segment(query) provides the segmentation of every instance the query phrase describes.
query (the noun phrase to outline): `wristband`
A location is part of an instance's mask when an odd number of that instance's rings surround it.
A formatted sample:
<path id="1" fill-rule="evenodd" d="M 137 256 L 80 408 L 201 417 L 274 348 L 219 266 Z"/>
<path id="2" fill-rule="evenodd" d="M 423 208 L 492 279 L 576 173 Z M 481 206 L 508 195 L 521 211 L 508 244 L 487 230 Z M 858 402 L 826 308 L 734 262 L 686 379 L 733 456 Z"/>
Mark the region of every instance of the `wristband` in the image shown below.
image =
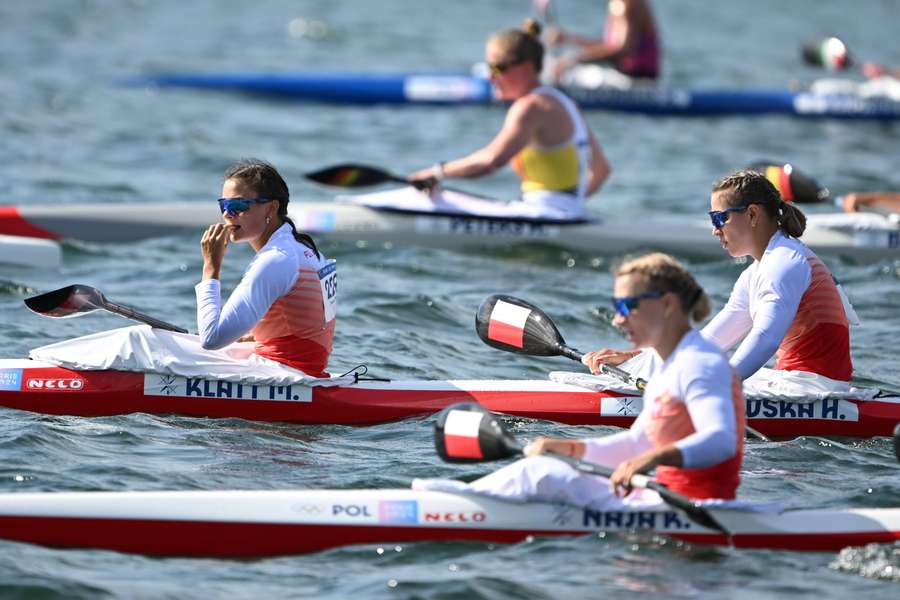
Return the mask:
<path id="1" fill-rule="evenodd" d="M 444 168 L 445 161 L 435 163 L 432 167 L 432 176 L 437 182 L 442 182 L 445 177 Z"/>

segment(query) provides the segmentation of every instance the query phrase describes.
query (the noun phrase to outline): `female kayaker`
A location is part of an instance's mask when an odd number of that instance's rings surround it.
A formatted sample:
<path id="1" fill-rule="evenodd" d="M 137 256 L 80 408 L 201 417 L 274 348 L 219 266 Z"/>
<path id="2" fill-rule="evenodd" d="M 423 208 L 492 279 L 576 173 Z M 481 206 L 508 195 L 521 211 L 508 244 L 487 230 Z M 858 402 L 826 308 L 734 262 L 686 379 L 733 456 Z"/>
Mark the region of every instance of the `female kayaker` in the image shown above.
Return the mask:
<path id="1" fill-rule="evenodd" d="M 660 71 L 660 45 L 655 20 L 648 0 L 609 0 L 603 38 L 599 39 L 581 36 L 556 28 L 548 30 L 548 43 L 552 45 L 573 45 L 579 47 L 579 51 L 560 58 L 553 66 L 553 79 L 558 82 L 566 71 L 579 64 L 609 64 L 622 74 L 638 78 L 657 78 Z"/>
<path id="2" fill-rule="evenodd" d="M 298 232 L 287 214 L 289 191 L 286 183 L 274 167 L 263 161 L 249 159 L 240 161 L 226 169 L 220 204 L 224 222 L 211 225 L 201 237 L 201 250 L 203 261 L 202 281 L 196 285 L 198 329 L 204 349 L 218 349 L 237 341 L 255 341 L 255 354 L 293 367 L 313 376 L 327 376 L 325 370 L 332 347 L 335 328 L 336 274 L 334 263 L 323 256 L 310 236 Z M 247 242 L 257 253 L 246 269 L 240 282 L 223 307 L 219 279 L 221 266 L 229 242 Z"/>
<path id="3" fill-rule="evenodd" d="M 493 35 L 486 44 L 486 61 L 499 99 L 511 101 L 502 129 L 488 145 L 462 158 L 440 163 L 411 174 L 409 180 L 421 186 L 434 187 L 446 178 L 471 178 L 486 175 L 510 163 L 521 179 L 522 199 L 526 209 L 533 209 L 531 216 L 562 219 L 583 217 L 586 198 L 595 192 L 610 174 L 610 167 L 595 137 L 591 132 L 574 102 L 564 94 L 551 87 L 540 85 L 539 76 L 543 63 L 544 49 L 538 38 L 540 27 L 533 19 L 525 22 L 525 30 L 510 29 Z"/>
<path id="4" fill-rule="evenodd" d="M 829 270 L 816 255 L 799 240 L 805 228 L 806 218 L 794 204 L 783 201 L 777 190 L 764 174 L 751 170 L 739 171 L 720 180 L 713 187 L 709 214 L 714 234 L 732 257 L 752 256 L 754 260 L 740 276 L 725 307 L 703 329 L 701 333 L 725 351 L 740 343 L 731 358 L 731 362 L 743 380 L 756 373 L 774 354 L 777 358 L 775 369 L 808 372 L 842 382 L 850 381 L 852 370 L 846 300 Z M 605 349 L 590 354 L 586 361 L 593 371 L 602 363 L 618 364 L 636 354 Z"/>
<path id="5" fill-rule="evenodd" d="M 540 437 L 527 448 L 528 457 L 464 486 L 467 490 L 509 499 L 538 500 L 610 509 L 620 504 L 611 491 L 626 489 L 632 475 L 656 468 L 656 479 L 676 491 L 693 498 L 735 498 L 742 459 L 745 405 L 739 379 L 721 350 L 691 327 L 691 321 L 703 320 L 710 311 L 709 299 L 691 274 L 672 257 L 662 254 L 650 254 L 623 264 L 615 276 L 613 304 L 616 314 L 614 322 L 636 346 L 653 348 L 664 361 L 650 378 L 644 392 L 644 408 L 629 430 L 604 437 L 578 440 Z M 611 479 L 586 475 L 553 458 L 540 454 L 556 453 L 602 464 L 614 469 Z M 660 503 L 654 493 L 642 490 L 632 502 Z M 414 484 L 419 488 L 439 489 L 444 486 L 426 481 Z"/>

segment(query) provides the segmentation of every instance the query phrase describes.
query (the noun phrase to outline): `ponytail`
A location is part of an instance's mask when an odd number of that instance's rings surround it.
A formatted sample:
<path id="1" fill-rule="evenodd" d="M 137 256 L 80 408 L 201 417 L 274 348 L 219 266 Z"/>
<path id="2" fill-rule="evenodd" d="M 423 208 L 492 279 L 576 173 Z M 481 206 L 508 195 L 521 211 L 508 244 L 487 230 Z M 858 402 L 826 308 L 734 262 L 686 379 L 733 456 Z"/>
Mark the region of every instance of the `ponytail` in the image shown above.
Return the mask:
<path id="1" fill-rule="evenodd" d="M 792 203 L 782 201 L 778 214 L 777 220 L 779 228 L 787 235 L 796 238 L 801 237 L 805 230 L 807 220 L 805 214 L 796 206 Z"/>
<path id="2" fill-rule="evenodd" d="M 763 173 L 752 170 L 741 170 L 721 179 L 713 185 L 712 193 L 724 193 L 724 197 L 728 205 L 732 207 L 754 204 L 761 206 L 766 214 L 775 221 L 778 227 L 784 234 L 798 239 L 804 233 L 806 225 L 806 218 L 804 214 L 795 204 L 784 201 L 777 188 Z"/>
<path id="3" fill-rule="evenodd" d="M 285 214 L 282 217 L 283 221 L 291 226 L 292 233 L 296 241 L 309 248 L 315 253 L 317 258 L 322 258 L 313 239 L 311 236 L 305 233 L 298 232 L 292 219 Z"/>

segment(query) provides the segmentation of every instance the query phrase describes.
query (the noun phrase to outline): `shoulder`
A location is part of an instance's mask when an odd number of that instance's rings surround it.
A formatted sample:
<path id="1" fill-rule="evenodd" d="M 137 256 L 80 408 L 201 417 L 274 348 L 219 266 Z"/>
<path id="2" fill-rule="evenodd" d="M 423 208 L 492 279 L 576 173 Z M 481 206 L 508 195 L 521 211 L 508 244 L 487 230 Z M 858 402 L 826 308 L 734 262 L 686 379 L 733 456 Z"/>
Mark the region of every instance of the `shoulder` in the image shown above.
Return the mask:
<path id="1" fill-rule="evenodd" d="M 709 381 L 717 381 L 722 380 L 730 382 L 731 368 L 728 359 L 718 346 L 695 330 L 687 334 L 691 337 L 680 348 L 672 367 L 676 369 L 682 384 L 686 386 L 698 380 Z"/>
<path id="2" fill-rule="evenodd" d="M 758 266 L 759 273 L 774 282 L 781 281 L 799 276 L 809 276 L 810 270 L 808 259 L 810 252 L 806 246 L 798 240 L 781 236 L 773 245 L 771 245 L 766 251 Z"/>

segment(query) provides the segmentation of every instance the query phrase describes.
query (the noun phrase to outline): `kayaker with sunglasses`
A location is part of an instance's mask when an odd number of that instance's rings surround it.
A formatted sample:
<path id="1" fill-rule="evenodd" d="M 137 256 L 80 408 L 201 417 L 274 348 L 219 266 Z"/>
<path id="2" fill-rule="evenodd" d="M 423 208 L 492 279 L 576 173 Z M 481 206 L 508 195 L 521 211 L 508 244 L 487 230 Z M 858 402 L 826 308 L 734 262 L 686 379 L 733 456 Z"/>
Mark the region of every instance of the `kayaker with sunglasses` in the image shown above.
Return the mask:
<path id="1" fill-rule="evenodd" d="M 696 499 L 735 499 L 743 453 L 745 406 L 739 378 L 721 350 L 692 327 L 692 322 L 702 321 L 710 312 L 710 300 L 691 274 L 673 257 L 656 252 L 624 263 L 615 274 L 613 305 L 616 312 L 614 322 L 635 346 L 653 348 L 663 361 L 646 384 L 642 411 L 629 430 L 598 438 L 581 439 L 539 438 L 527 448 L 528 457 L 468 484 L 425 481 L 413 484 L 418 488 L 469 491 L 506 499 L 535 500 L 589 507 L 599 510 L 616 510 L 624 503 L 611 492 L 626 490 L 632 475 L 656 468 L 656 479 L 674 491 Z M 579 458 L 615 469 L 610 479 L 585 474 L 556 459 L 540 455 L 551 453 Z M 662 504 L 656 493 L 638 489 L 623 502 L 629 506 Z"/>
<path id="2" fill-rule="evenodd" d="M 521 180 L 522 215 L 540 218 L 573 219 L 583 218 L 586 198 L 595 192 L 610 174 L 610 167 L 597 141 L 574 102 L 566 95 L 552 87 L 542 86 L 539 80 L 544 58 L 544 49 L 539 39 L 540 27 L 535 20 L 527 20 L 523 29 L 510 29 L 493 35 L 486 44 L 486 61 L 498 99 L 512 102 L 507 112 L 502 129 L 488 145 L 462 158 L 439 163 L 411 174 L 408 179 L 418 187 L 430 187 L 434 195 L 440 193 L 439 185 L 446 178 L 473 178 L 487 175 L 510 163 Z"/>
<path id="3" fill-rule="evenodd" d="M 744 170 L 725 177 L 713 186 L 709 214 L 714 234 L 732 257 L 751 256 L 754 260 L 738 278 L 727 304 L 702 330 L 702 334 L 725 350 L 737 347 L 730 361 L 744 380 L 750 377 L 766 364 L 772 356 L 776 356 L 775 369 L 815 374 L 830 379 L 834 389 L 844 389 L 852 374 L 849 326 L 857 317 L 846 297 L 829 270 L 813 252 L 798 239 L 805 231 L 806 217 L 795 205 L 784 201 L 773 184 L 760 172 Z M 595 371 L 601 363 L 619 364 L 634 354 L 605 349 L 588 355 L 587 364 Z"/>
<path id="4" fill-rule="evenodd" d="M 196 285 L 198 330 L 204 349 L 219 349 L 237 341 L 255 341 L 255 354 L 298 369 L 311 376 L 323 377 L 332 348 L 334 334 L 337 284 L 335 262 L 325 258 L 309 235 L 299 232 L 287 214 L 289 192 L 287 184 L 272 165 L 255 159 L 245 159 L 226 169 L 219 205 L 224 222 L 211 225 L 201 237 L 201 250 L 203 261 L 202 281 Z M 249 243 L 257 254 L 247 267 L 241 280 L 223 306 L 221 294 L 220 272 L 228 243 Z"/>

